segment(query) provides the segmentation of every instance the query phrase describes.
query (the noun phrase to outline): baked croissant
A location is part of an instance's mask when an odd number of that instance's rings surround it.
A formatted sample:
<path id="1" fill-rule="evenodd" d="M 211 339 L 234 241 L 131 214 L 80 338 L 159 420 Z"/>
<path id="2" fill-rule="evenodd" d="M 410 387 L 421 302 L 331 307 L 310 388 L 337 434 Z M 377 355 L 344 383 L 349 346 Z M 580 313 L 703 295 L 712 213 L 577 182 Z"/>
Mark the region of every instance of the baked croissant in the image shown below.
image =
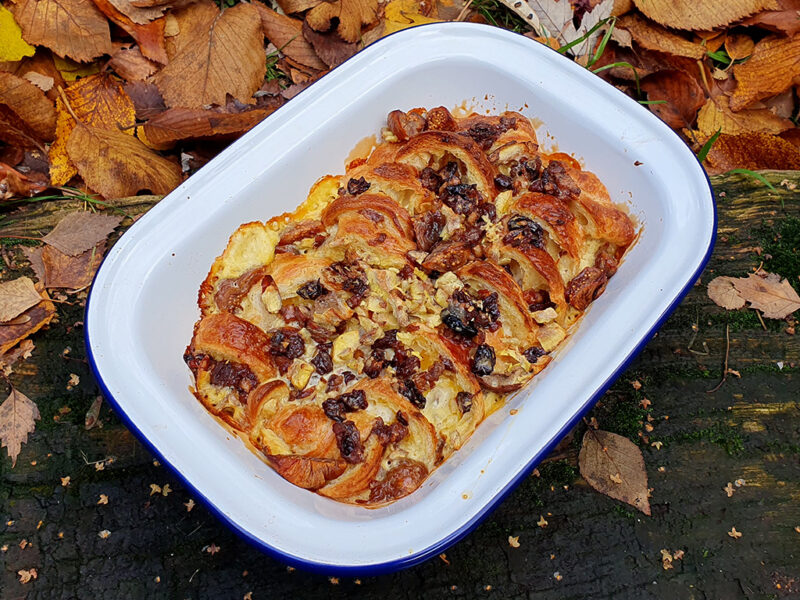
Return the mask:
<path id="1" fill-rule="evenodd" d="M 206 408 L 240 434 L 286 481 L 334 500 L 374 508 L 396 501 L 417 489 L 437 466 L 465 444 L 483 419 L 550 363 L 552 353 L 593 300 L 601 294 L 637 233 L 623 209 L 613 204 L 603 184 L 568 155 L 541 153 L 532 124 L 518 112 L 455 118 L 445 107 L 390 112 L 382 141 L 367 158 L 351 161 L 344 176 L 324 176 L 295 212 L 239 227 L 199 288 L 200 317 L 184 357 L 194 377 L 193 393 Z"/>

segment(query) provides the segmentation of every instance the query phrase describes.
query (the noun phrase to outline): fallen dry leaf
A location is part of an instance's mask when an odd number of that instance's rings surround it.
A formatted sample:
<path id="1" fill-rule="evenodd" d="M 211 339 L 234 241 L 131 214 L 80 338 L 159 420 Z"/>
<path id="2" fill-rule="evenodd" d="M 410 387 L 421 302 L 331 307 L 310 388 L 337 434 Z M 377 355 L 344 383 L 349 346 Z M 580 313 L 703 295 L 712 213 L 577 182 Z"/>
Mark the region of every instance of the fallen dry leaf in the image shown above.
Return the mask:
<path id="1" fill-rule="evenodd" d="M 40 248 L 24 248 L 23 251 L 31 263 L 37 276 L 46 288 L 62 288 L 72 290 L 81 290 L 90 284 L 102 260 L 105 249 L 105 244 L 101 243 L 96 246 L 80 254 L 73 256 L 63 253 L 54 246 L 46 245 Z"/>
<path id="2" fill-rule="evenodd" d="M 315 31 L 304 21 L 302 30 L 305 39 L 312 45 L 315 51 L 320 58 L 327 66 L 332 68 L 337 66 L 355 54 L 358 50 L 358 44 L 345 42 L 335 30 L 323 33 Z"/>
<path id="3" fill-rule="evenodd" d="M 728 34 L 725 39 L 724 46 L 729 57 L 734 60 L 741 60 L 750 56 L 753 52 L 755 44 L 752 38 L 745 34 Z"/>
<path id="4" fill-rule="evenodd" d="M 254 5 L 257 9 L 261 19 L 262 28 L 267 39 L 279 49 L 281 53 L 306 66 L 319 70 L 327 70 L 327 65 L 319 58 L 312 45 L 302 36 L 303 21 L 279 14 L 259 2 Z"/>
<path id="5" fill-rule="evenodd" d="M 276 0 L 282 11 L 288 15 L 303 12 L 320 4 L 323 0 Z"/>
<path id="6" fill-rule="evenodd" d="M 0 201 L 16 197 L 31 197 L 49 187 L 49 182 L 45 176 L 39 178 L 37 173 L 31 173 L 27 175 L 21 173 L 7 164 L 0 162 Z"/>
<path id="7" fill-rule="evenodd" d="M 160 68 L 157 64 L 144 56 L 141 51 L 138 45 L 123 45 L 115 50 L 108 64 L 116 73 L 129 82 L 135 82 L 144 81 L 155 73 Z"/>
<path id="8" fill-rule="evenodd" d="M 87 431 L 93 428 L 98 423 L 99 415 L 103 400 L 103 396 L 97 396 L 85 415 L 84 426 Z"/>
<path id="9" fill-rule="evenodd" d="M 741 297 L 749 302 L 752 308 L 759 310 L 765 318 L 778 319 L 783 319 L 796 311 L 800 309 L 800 298 L 787 279 L 782 279 L 778 274 L 768 273 L 763 276 L 752 273 L 746 278 L 735 278 L 733 284 Z"/>
<path id="10" fill-rule="evenodd" d="M 143 190 L 147 190 L 155 194 L 166 194 L 173 190 L 181 181 L 181 172 L 180 165 L 160 156 L 137 139 L 125 133 L 79 124 L 70 135 L 67 146 L 68 154 L 78 172 L 90 188 L 109 198 L 132 196 Z"/>
<path id="11" fill-rule="evenodd" d="M 122 131 L 130 135 L 134 134 L 135 110 L 132 100 L 126 94 L 120 81 L 108 74 L 103 73 L 87 77 L 69 86 L 64 92 L 69 106 L 65 105 L 63 99 L 59 98 L 56 103 L 57 117 L 55 140 L 49 151 L 51 183 L 55 186 L 65 185 L 77 172 L 67 152 L 67 144 L 76 124 L 75 117 L 83 123 L 116 131 Z"/>
<path id="12" fill-rule="evenodd" d="M 601 430 L 593 431 L 589 430 L 584 436 L 579 456 L 579 465 L 581 474 L 594 489 L 613 498 L 628 503 L 649 516 L 650 510 L 648 495 L 647 475 L 642 454 L 638 446 L 625 437 Z M 609 477 L 620 474 L 622 483 L 613 483 Z"/>
<path id="13" fill-rule="evenodd" d="M 719 173 L 738 168 L 753 170 L 766 169 L 780 169 L 793 170 L 800 169 L 800 150 L 790 142 L 780 137 L 758 132 L 750 132 L 737 135 L 721 135 L 712 146 L 706 159 L 706 169 L 711 174 Z"/>
<path id="14" fill-rule="evenodd" d="M 697 127 L 700 133 L 700 137 L 707 138 L 719 131 L 724 134 L 739 134 L 751 132 L 758 132 L 770 134 L 777 134 L 794 127 L 793 121 L 778 116 L 768 109 L 746 109 L 734 112 L 730 109 L 728 96 L 720 95 L 714 98 L 710 98 L 700 110 L 697 116 Z"/>
<path id="15" fill-rule="evenodd" d="M 4 6 L 0 6 L 0 62 L 11 61 L 19 61 L 26 57 L 33 56 L 35 52 L 35 47 L 29 44 L 23 39 L 21 29 L 16 22 L 12 13 Z"/>
<path id="16" fill-rule="evenodd" d="M 391 0 L 384 9 L 385 22 L 384 25 L 384 36 L 398 31 L 418 25 L 439 22 L 442 20 L 422 14 L 423 8 L 418 0 Z"/>
<path id="17" fill-rule="evenodd" d="M 130 0 L 110 0 L 111 4 L 122 14 L 136 24 L 144 25 L 163 16 L 166 10 L 170 9 L 169 2 L 145 5 L 139 1 L 135 3 Z"/>
<path id="18" fill-rule="evenodd" d="M 145 57 L 165 65 L 168 61 L 165 45 L 164 34 L 166 20 L 162 17 L 152 20 L 142 17 L 134 20 L 129 13 L 149 9 L 137 9 L 123 0 L 93 0 L 98 8 L 114 23 L 123 29 L 138 43 L 142 53 Z M 123 6 L 130 9 L 127 13 L 119 9 Z M 156 13 L 163 12 L 156 9 Z"/>
<path id="19" fill-rule="evenodd" d="M 59 222 L 52 231 L 42 238 L 44 242 L 56 248 L 65 254 L 72 256 L 78 256 L 91 249 L 106 238 L 122 220 L 121 216 L 102 213 L 96 213 L 85 211 L 75 211 L 69 213 L 63 218 Z"/>
<path id="20" fill-rule="evenodd" d="M 800 0 L 777 0 L 778 9 L 761 12 L 742 21 L 741 25 L 746 26 L 758 26 L 779 33 L 789 36 L 793 36 L 800 31 L 800 18 L 798 18 L 798 11 L 800 11 Z"/>
<path id="21" fill-rule="evenodd" d="M 25 360 L 30 357 L 35 346 L 31 340 L 26 339 L 21 342 L 19 346 L 0 355 L 0 370 L 7 376 L 11 374 L 11 369 L 18 360 Z"/>
<path id="22" fill-rule="evenodd" d="M 734 285 L 735 278 L 722 276 L 714 279 L 708 284 L 707 291 L 708 297 L 719 306 L 729 310 L 739 309 L 745 306 L 746 302 L 739 294 Z"/>
<path id="23" fill-rule="evenodd" d="M 519 536 L 508 536 L 508 541 L 509 545 L 513 548 L 519 548 L 520 546 L 519 540 Z"/>
<path id="24" fill-rule="evenodd" d="M 548 526 L 548 522 L 544 517 L 543 515 L 540 515 L 540 519 L 537 521 L 537 525 L 541 528 L 544 528 Z"/>
<path id="25" fill-rule="evenodd" d="M 255 109 L 237 113 L 226 113 L 210 110 L 179 108 L 172 108 L 152 118 L 141 127 L 149 145 L 158 149 L 168 148 L 175 142 L 182 139 L 198 139 L 235 138 L 249 130 L 273 112 L 274 108 Z"/>
<path id="26" fill-rule="evenodd" d="M 789 38 L 769 37 L 762 40 L 756 45 L 752 55 L 747 61 L 733 66 L 733 72 L 737 82 L 737 86 L 731 97 L 730 105 L 732 110 L 737 111 L 761 99 L 778 94 L 786 90 L 794 83 L 800 83 L 800 35 Z"/>
<path id="27" fill-rule="evenodd" d="M 668 549 L 661 549 L 660 553 L 662 558 L 662 566 L 664 570 L 668 570 L 673 568 L 672 561 L 673 563 L 673 556 Z"/>
<path id="28" fill-rule="evenodd" d="M 628 31 L 636 42 L 644 48 L 695 59 L 701 59 L 705 57 L 707 50 L 703 45 L 691 41 L 634 13 L 623 17 L 618 20 L 616 27 Z"/>
<path id="29" fill-rule="evenodd" d="M 44 291 L 42 294 L 43 301 L 23 313 L 20 316 L 19 322 L 11 322 L 14 324 L 6 324 L 0 327 L 0 356 L 37 331 L 52 320 L 56 313 L 55 306 Z"/>
<path id="30" fill-rule="evenodd" d="M 727 532 L 729 536 L 735 539 L 741 538 L 743 534 L 741 532 L 737 531 L 735 527 L 731 527 L 733 528 L 728 532 Z"/>
<path id="31" fill-rule="evenodd" d="M 603 32 L 599 29 L 590 34 L 589 31 L 602 20 L 610 17 L 614 6 L 614 0 L 605 0 L 590 3 L 591 11 L 583 13 L 579 25 L 575 27 L 575 13 L 572 3 L 566 0 L 525 0 L 521 2 L 517 0 L 506 0 L 502 3 L 520 15 L 522 19 L 531 24 L 538 33 L 546 38 L 551 37 L 555 38 L 561 46 L 582 40 L 570 48 L 569 53 L 576 57 L 584 56 L 594 49 L 595 44 Z M 530 18 L 529 10 L 533 10 L 535 18 Z"/>
<path id="32" fill-rule="evenodd" d="M 672 0 L 668 2 L 661 0 L 633 0 L 636 7 L 649 18 L 665 26 L 678 29 L 693 30 L 709 30 L 726 25 L 765 9 L 777 8 L 776 0 L 729 0 L 723 3 L 716 0 Z"/>
<path id="33" fill-rule="evenodd" d="M 35 430 L 35 421 L 41 418 L 37 405 L 20 391 L 12 387 L 11 392 L 5 401 L 0 406 L 0 439 L 2 446 L 6 447 L 14 468 L 16 460 L 21 450 L 21 444 L 27 442 L 28 435 Z"/>
<path id="34" fill-rule="evenodd" d="M 693 123 L 698 110 L 705 102 L 705 94 L 695 78 L 683 71 L 673 70 L 664 70 L 645 77 L 641 82 L 641 89 L 646 92 L 649 100 L 654 101 L 664 100 L 665 104 L 651 104 L 647 107 L 672 128 L 676 129 L 689 126 Z"/>
<path id="35" fill-rule="evenodd" d="M 109 536 L 110 538 L 111 533 L 109 530 L 103 530 L 99 532 L 98 535 L 101 539 L 107 539 Z"/>
<path id="36" fill-rule="evenodd" d="M 42 74 L 35 71 L 29 71 L 23 75 L 23 79 L 27 80 L 35 85 L 44 92 L 48 92 L 53 88 L 55 81 L 53 77 Z"/>
<path id="37" fill-rule="evenodd" d="M 206 0 L 192 5 L 180 11 L 180 33 L 170 39 L 175 40 L 171 47 L 174 53 L 169 55 L 170 63 L 154 76 L 153 81 L 159 88 L 168 106 L 177 106 L 197 108 L 213 104 L 223 106 L 226 102 L 226 93 L 245 104 L 259 88 L 264 80 L 266 68 L 261 20 L 255 7 L 248 4 L 238 4 L 221 12 L 211 0 Z"/>
<path id="38" fill-rule="evenodd" d="M 19 0 L 12 8 L 16 20 L 23 32 L 23 37 L 29 44 L 46 46 L 62 57 L 69 57 L 77 61 L 87 62 L 101 55 L 111 53 L 111 41 L 108 21 L 95 5 L 89 0 Z"/>
<path id="39" fill-rule="evenodd" d="M 162 97 L 155 84 L 136 81 L 125 85 L 124 89 L 134 103 L 136 118 L 143 121 L 147 120 L 166 110 L 166 106 Z"/>
<path id="40" fill-rule="evenodd" d="M 218 546 L 214 543 L 212 543 L 204 548 L 204 551 L 210 554 L 210 555 L 214 555 L 220 551 L 220 547 Z M 337 582 L 338 584 L 338 579 Z"/>
<path id="41" fill-rule="evenodd" d="M 42 298 L 35 288 L 32 280 L 27 277 L 21 277 L 10 281 L 0 283 L 0 322 L 6 322 L 17 318 L 23 313 L 40 302 Z"/>
<path id="42" fill-rule="evenodd" d="M 726 492 L 727 497 L 731 498 L 735 491 L 733 485 L 729 481 L 726 486 L 722 490 Z"/>
<path id="43" fill-rule="evenodd" d="M 184 505 L 186 508 L 187 512 L 191 512 L 195 505 L 195 503 L 193 499 L 189 499 Z"/>
<path id="44" fill-rule="evenodd" d="M 0 104 L 5 105 L 21 120 L 40 141 L 52 141 L 55 130 L 55 110 L 52 101 L 48 99 L 43 91 L 26 79 L 4 72 L 0 72 Z M 13 139 L 6 139 L 2 132 L 3 127 L 0 127 L 0 139 L 4 139 L 10 143 L 14 143 Z"/>
<path id="45" fill-rule="evenodd" d="M 341 38 L 346 42 L 357 42 L 360 38 L 362 25 L 370 25 L 378 21 L 378 0 L 334 0 L 330 2 L 324 2 L 311 9 L 306 15 L 306 21 L 311 28 L 319 32 L 328 32 L 334 25 L 334 20 L 338 20 L 336 30 Z"/>
<path id="46" fill-rule="evenodd" d="M 37 579 L 38 575 L 37 569 L 33 568 L 28 569 L 21 569 L 17 571 L 19 578 L 20 584 L 25 584 L 29 583 L 33 579 Z"/>
<path id="47" fill-rule="evenodd" d="M 97 503 L 99 505 L 107 505 L 108 503 L 108 496 L 105 494 L 100 494 Z"/>

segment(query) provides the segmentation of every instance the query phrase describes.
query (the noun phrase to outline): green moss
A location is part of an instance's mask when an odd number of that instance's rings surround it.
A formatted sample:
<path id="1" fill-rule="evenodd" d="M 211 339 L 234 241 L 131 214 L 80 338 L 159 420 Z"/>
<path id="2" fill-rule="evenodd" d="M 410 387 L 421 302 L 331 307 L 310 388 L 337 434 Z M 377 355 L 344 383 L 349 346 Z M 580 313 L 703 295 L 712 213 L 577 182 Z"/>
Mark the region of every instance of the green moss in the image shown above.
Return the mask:
<path id="1" fill-rule="evenodd" d="M 742 309 L 709 314 L 704 317 L 712 326 L 717 325 L 725 325 L 729 326 L 731 332 L 736 332 L 744 330 L 763 329 L 762 325 L 755 310 L 745 309 Z M 780 332 L 785 328 L 785 324 L 782 320 L 768 319 L 764 319 L 764 324 L 767 328 L 767 331 Z"/>
<path id="2" fill-rule="evenodd" d="M 625 394 L 611 393 L 607 394 L 594 410 L 593 414 L 597 420 L 601 429 L 627 437 L 638 444 L 638 434 L 642 427 L 643 422 L 648 412 L 639 405 L 641 393 L 636 394 L 632 387 L 628 384 L 630 392 Z"/>
<path id="3" fill-rule="evenodd" d="M 729 456 L 738 456 L 744 452 L 744 440 L 739 433 L 737 429 L 720 423 L 716 423 L 708 427 L 701 429 L 688 432 L 683 432 L 664 437 L 660 440 L 667 444 L 676 442 L 693 441 L 707 441 L 718 445 L 724 449 Z"/>
<path id="4" fill-rule="evenodd" d="M 788 217 L 781 219 L 772 229 L 764 224 L 759 228 L 753 230 L 753 235 L 758 239 L 763 250 L 760 258 L 764 260 L 764 269 L 769 272 L 776 273 L 788 279 L 796 290 L 800 292 L 800 258 L 800 218 L 794 217 Z"/>
<path id="5" fill-rule="evenodd" d="M 614 504 L 612 508 L 612 512 L 618 515 L 626 518 L 630 520 L 634 520 L 637 514 L 630 510 L 626 509 L 624 505 L 620 504 Z"/>
<path id="6" fill-rule="evenodd" d="M 566 460 L 546 462 L 538 467 L 539 477 L 531 476 L 519 488 L 518 493 L 522 494 L 531 506 L 540 507 L 544 506 L 544 499 L 547 493 L 551 493 L 551 488 L 558 489 L 566 485 L 571 485 L 575 480 L 578 474 L 578 469 Z"/>

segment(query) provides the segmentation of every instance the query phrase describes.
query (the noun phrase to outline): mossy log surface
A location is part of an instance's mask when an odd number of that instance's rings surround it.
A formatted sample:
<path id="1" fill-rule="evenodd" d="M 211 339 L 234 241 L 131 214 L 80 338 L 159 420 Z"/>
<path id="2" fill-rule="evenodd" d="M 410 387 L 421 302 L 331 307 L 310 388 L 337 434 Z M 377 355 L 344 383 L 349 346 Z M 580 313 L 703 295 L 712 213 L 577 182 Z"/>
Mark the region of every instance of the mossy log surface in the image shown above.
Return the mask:
<path id="1" fill-rule="evenodd" d="M 716 275 L 744 276 L 761 265 L 800 284 L 800 172 L 764 172 L 776 191 L 740 174 L 714 177 L 720 220 L 716 251 L 700 282 L 593 411 L 600 428 L 626 435 L 641 445 L 652 489 L 652 517 L 594 492 L 580 477 L 575 459 L 585 426 L 581 424 L 539 469 L 539 475 L 529 477 L 471 534 L 440 557 L 394 575 L 335 580 L 290 569 L 238 539 L 200 503 L 187 511 L 190 492 L 136 440 L 105 403 L 100 413 L 101 426 L 85 431 L 83 418 L 99 392 L 85 359 L 81 303 L 60 304 L 58 322 L 34 336 L 35 352 L 12 376 L 13 384 L 37 402 L 42 416 L 13 469 L 6 454 L 0 459 L 0 597 L 5 598 L 240 598 L 339 598 L 352 596 L 385 600 L 408 598 L 574 598 L 755 599 L 800 598 L 800 338 L 789 333 L 786 321 L 761 321 L 753 310 L 725 311 L 706 298 L 706 284 Z M 5 235 L 42 235 L 56 222 L 61 204 L 30 205 L 5 219 Z M 140 213 L 158 199 L 139 197 L 119 203 L 131 216 Z M 728 364 L 742 376 L 729 375 L 718 391 L 726 352 L 726 328 L 729 336 Z M 661 550 L 685 553 L 665 570 Z M 39 578 L 20 584 L 18 570 L 35 568 Z M 22 257 L 4 241 L 6 260 Z M 737 480 L 745 480 L 730 496 L 722 489 Z M 172 491 L 151 494 L 151 483 Z M 509 536 L 519 536 L 519 548 L 509 546 Z M 29 273 L 24 266 L 2 278 Z M 727 533 L 734 527 L 743 534 L 738 540 Z M 81 380 L 68 390 L 71 373 Z M 109 503 L 97 504 L 103 493 Z"/>

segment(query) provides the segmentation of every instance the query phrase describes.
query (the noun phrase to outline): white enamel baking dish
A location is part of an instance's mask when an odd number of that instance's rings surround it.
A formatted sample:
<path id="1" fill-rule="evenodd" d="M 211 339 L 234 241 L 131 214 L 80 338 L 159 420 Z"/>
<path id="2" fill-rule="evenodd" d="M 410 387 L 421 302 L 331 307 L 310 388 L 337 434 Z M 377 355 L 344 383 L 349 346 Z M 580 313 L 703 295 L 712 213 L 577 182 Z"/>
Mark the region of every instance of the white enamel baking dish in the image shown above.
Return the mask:
<path id="1" fill-rule="evenodd" d="M 629 363 L 697 278 L 712 250 L 716 214 L 708 180 L 692 153 L 677 136 L 647 110 L 583 68 L 536 42 L 501 29 L 472 24 L 446 23 L 405 30 L 375 43 L 317 82 L 231 146 L 137 221 L 110 251 L 95 279 L 87 309 L 86 336 L 92 365 L 104 391 L 128 424 L 220 518 L 258 547 L 295 566 L 344 575 L 371 574 L 404 568 L 437 554 L 470 532 L 570 429 Z M 518 110 L 538 120 L 541 145 L 571 153 L 602 178 L 615 201 L 627 204 L 641 227 L 640 237 L 604 293 L 592 306 L 577 331 L 538 378 L 478 428 L 468 444 L 450 458 L 415 493 L 385 508 L 369 510 L 337 503 L 290 485 L 215 421 L 189 392 L 190 373 L 181 359 L 198 315 L 197 289 L 232 232 L 243 222 L 266 219 L 295 207 L 320 175 L 343 172 L 345 158 L 360 139 L 379 132 L 390 110 L 463 104 L 485 110 Z"/>

